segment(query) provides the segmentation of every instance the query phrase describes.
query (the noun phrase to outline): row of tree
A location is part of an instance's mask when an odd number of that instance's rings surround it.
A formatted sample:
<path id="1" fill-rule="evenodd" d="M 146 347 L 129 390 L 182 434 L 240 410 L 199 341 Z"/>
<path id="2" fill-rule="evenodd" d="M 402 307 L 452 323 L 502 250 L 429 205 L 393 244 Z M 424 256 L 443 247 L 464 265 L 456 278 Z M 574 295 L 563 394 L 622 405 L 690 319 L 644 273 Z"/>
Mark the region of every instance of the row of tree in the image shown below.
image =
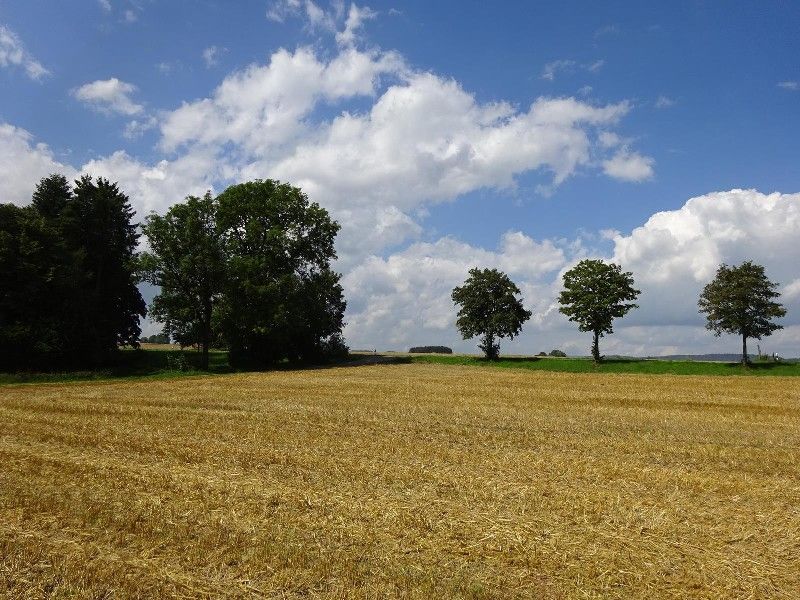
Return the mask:
<path id="1" fill-rule="evenodd" d="M 144 280 L 160 288 L 150 308 L 152 316 L 165 324 L 164 336 L 185 346 L 196 345 L 202 349 L 202 366 L 207 369 L 209 349 L 215 345 L 227 347 L 232 366 L 261 367 L 281 360 L 314 361 L 348 352 L 341 335 L 345 306 L 340 278 L 329 266 L 336 257 L 334 242 L 340 225 L 298 188 L 270 180 L 233 185 L 218 196 L 188 197 L 162 215 L 150 214 L 142 227 L 150 250 L 137 254 L 140 235 L 128 197 L 113 182 L 83 176 L 72 187 L 62 175 L 51 175 L 38 183 L 29 207 L 0 204 L 0 363 L 7 368 L 39 368 L 97 366 L 109 362 L 121 345 L 137 346 L 145 304 L 136 285 Z M 733 333 L 742 336 L 742 360 L 747 361 L 747 339 L 768 336 L 782 326 L 773 321 L 787 313 L 777 301 L 777 285 L 767 279 L 763 267 L 748 261 L 738 266 L 722 265 L 702 293 L 698 304 L 714 334 Z M 632 273 L 599 260 L 583 260 L 564 274 L 559 310 L 593 337 L 591 354 L 600 361 L 599 338 L 613 332 L 613 322 L 638 306 Z M 490 360 L 499 356 L 499 339 L 516 337 L 532 313 L 524 308 L 518 288 L 503 272 L 474 268 L 463 285 L 453 289 L 452 298 L 459 307 L 457 326 L 465 339 L 480 336 L 480 347 Z"/>
<path id="2" fill-rule="evenodd" d="M 704 287 L 698 302 L 699 310 L 706 315 L 706 327 L 717 336 L 726 333 L 742 336 L 742 363 L 748 362 L 747 339 L 767 337 L 783 326 L 773 321 L 786 315 L 786 310 L 777 300 L 780 295 L 775 289 L 779 286 L 767 278 L 763 266 L 747 261 L 738 266 L 720 265 L 714 279 Z M 591 355 L 596 362 L 602 361 L 598 342 L 604 335 L 613 333 L 613 322 L 638 306 L 635 302 L 641 291 L 635 288 L 632 272 L 624 272 L 619 265 L 586 258 L 563 275 L 563 289 L 559 295 L 560 311 L 578 325 L 580 331 L 593 333 Z M 466 283 L 453 289 L 452 298 L 459 307 L 457 327 L 465 339 L 480 337 L 479 346 L 489 360 L 499 357 L 499 339 L 516 337 L 532 313 L 524 308 L 519 289 L 507 275 L 495 269 L 475 269 L 470 270 Z"/>
<path id="3" fill-rule="evenodd" d="M 103 366 L 113 360 L 120 345 L 138 346 L 141 319 L 147 311 L 137 284 L 145 280 L 161 288 L 151 307 L 152 316 L 165 323 L 165 335 L 184 345 L 199 345 L 203 351 L 203 366 L 208 367 L 208 352 L 213 343 L 228 347 L 233 366 L 263 366 L 283 359 L 312 361 L 347 351 L 341 336 L 345 303 L 339 275 L 330 268 L 339 225 L 296 187 L 269 180 L 233 185 L 218 196 L 190 197 L 171 207 L 165 215 L 150 214 L 142 227 L 150 250 L 137 254 L 140 235 L 128 197 L 113 183 L 84 175 L 72 187 L 62 175 L 51 175 L 38 183 L 30 206 L 0 205 L 0 363 L 5 368 L 47 369 Z"/>

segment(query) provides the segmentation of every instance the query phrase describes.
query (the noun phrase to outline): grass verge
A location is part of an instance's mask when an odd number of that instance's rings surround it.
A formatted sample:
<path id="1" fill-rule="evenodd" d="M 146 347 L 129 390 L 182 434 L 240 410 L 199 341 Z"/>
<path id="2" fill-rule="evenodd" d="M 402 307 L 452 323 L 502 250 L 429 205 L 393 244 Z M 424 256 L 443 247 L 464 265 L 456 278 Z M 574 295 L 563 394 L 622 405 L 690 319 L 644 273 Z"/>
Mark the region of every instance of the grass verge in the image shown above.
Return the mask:
<path id="1" fill-rule="evenodd" d="M 729 363 L 690 361 L 672 361 L 653 359 L 608 359 L 596 365 L 591 359 L 576 358 L 528 357 L 506 357 L 493 362 L 480 357 L 461 355 L 411 355 L 410 360 L 415 363 L 489 367 L 577 373 L 628 373 L 649 374 L 747 376 L 800 376 L 800 363 L 753 363 L 745 369 L 738 363 Z"/>

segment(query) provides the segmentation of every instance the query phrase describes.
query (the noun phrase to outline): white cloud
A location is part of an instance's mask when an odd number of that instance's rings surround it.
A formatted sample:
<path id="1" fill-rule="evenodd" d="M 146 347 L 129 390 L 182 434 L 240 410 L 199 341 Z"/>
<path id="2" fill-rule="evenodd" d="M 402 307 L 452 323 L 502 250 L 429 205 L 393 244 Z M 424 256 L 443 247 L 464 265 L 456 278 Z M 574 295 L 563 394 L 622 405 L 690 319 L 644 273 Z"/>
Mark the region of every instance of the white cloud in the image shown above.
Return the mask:
<path id="1" fill-rule="evenodd" d="M 560 59 L 561 60 L 556 60 L 546 64 L 543 69 L 541 76 L 542 79 L 553 81 L 559 71 L 568 71 L 573 69 L 576 63 L 574 60 Z"/>
<path id="2" fill-rule="evenodd" d="M 350 6 L 344 30 L 336 33 L 336 40 L 340 45 L 347 46 L 351 46 L 355 43 L 357 32 L 362 26 L 365 20 L 374 19 L 378 14 L 368 7 L 359 7 L 353 3 Z"/>
<path id="3" fill-rule="evenodd" d="M 655 103 L 655 108 L 660 109 L 669 108 L 675 105 L 676 101 L 664 95 L 660 95 L 657 99 Z"/>
<path id="4" fill-rule="evenodd" d="M 738 264 L 745 260 L 752 260 L 765 266 L 769 278 L 786 287 L 787 298 L 796 302 L 800 309 L 800 299 L 794 297 L 792 283 L 797 277 L 798 252 L 797 241 L 800 237 L 800 194 L 763 194 L 756 191 L 735 189 L 727 192 L 717 192 L 690 199 L 678 210 L 656 213 L 642 226 L 633 230 L 630 235 L 615 238 L 614 260 L 634 272 L 644 291 L 640 304 L 642 308 L 633 319 L 644 324 L 692 324 L 701 322 L 696 310 L 696 300 L 703 285 L 710 281 L 720 263 Z M 789 323 L 800 324 L 800 313 L 790 310 Z"/>
<path id="5" fill-rule="evenodd" d="M 112 10 L 112 6 L 110 0 L 98 0 L 98 4 L 102 10 L 106 12 L 110 12 Z"/>
<path id="6" fill-rule="evenodd" d="M 654 173 L 653 166 L 655 160 L 649 157 L 643 156 L 636 152 L 631 152 L 626 148 L 622 148 L 611 158 L 603 161 L 603 170 L 608 176 L 625 181 L 639 182 L 651 179 Z"/>
<path id="7" fill-rule="evenodd" d="M 207 68 L 210 68 L 218 64 L 220 55 L 227 52 L 229 50 L 227 48 L 215 46 L 211 46 L 203 49 L 202 56 L 204 61 Z"/>
<path id="8" fill-rule="evenodd" d="M 157 118 L 153 116 L 146 116 L 140 119 L 133 119 L 127 123 L 123 131 L 123 136 L 128 139 L 136 139 L 142 136 L 146 132 L 156 128 L 159 123 Z"/>
<path id="9" fill-rule="evenodd" d="M 138 16 L 135 12 L 135 11 L 129 9 L 124 12 L 124 21 L 127 23 L 133 23 L 137 21 L 138 20 Z"/>
<path id="10" fill-rule="evenodd" d="M 85 84 L 72 91 L 72 95 L 77 99 L 102 112 L 120 114 L 130 116 L 140 114 L 143 110 L 143 106 L 131 100 L 130 95 L 136 91 L 136 86 L 122 81 L 116 78 L 111 78 L 107 80 L 99 80 Z"/>
<path id="11" fill-rule="evenodd" d="M 443 238 L 434 243 L 418 243 L 385 259 L 372 256 L 344 277 L 343 282 L 349 304 L 346 334 L 356 345 L 400 348 L 414 344 L 437 343 L 456 344 L 458 336 L 454 327 L 456 311 L 450 297 L 453 287 L 462 283 L 472 267 L 501 269 L 522 285 L 526 306 L 535 310 L 544 308 L 535 296 L 538 281 L 543 275 L 554 272 L 565 263 L 564 252 L 549 241 L 539 243 L 519 232 L 508 232 L 502 238 L 500 248 L 495 252 L 477 248 L 451 238 Z"/>
<path id="12" fill-rule="evenodd" d="M 795 91 L 800 90 L 800 82 L 796 81 L 782 81 L 777 84 L 777 86 L 783 89 L 791 91 Z"/>
<path id="13" fill-rule="evenodd" d="M 606 62 L 604 59 L 600 59 L 585 65 L 586 70 L 595 73 L 602 69 Z"/>
<path id="14" fill-rule="evenodd" d="M 608 229 L 599 234 L 615 243 L 610 255 L 585 250 L 580 239 L 572 241 L 533 240 L 521 232 L 505 233 L 497 251 L 490 251 L 447 237 L 432 243 L 418 243 L 384 258 L 370 257 L 343 278 L 349 304 L 346 331 L 353 347 L 403 348 L 418 344 L 445 344 L 461 350 L 475 351 L 475 343 L 462 341 L 455 328 L 456 309 L 449 298 L 453 287 L 464 280 L 470 266 L 493 267 L 506 271 L 522 290 L 527 308 L 535 312 L 519 339 L 502 345 L 505 352 L 532 353 L 557 347 L 576 354 L 587 354 L 590 340 L 558 312 L 557 298 L 563 272 L 586 255 L 611 260 L 631 271 L 642 294 L 638 301 L 640 308 L 615 323 L 615 333 L 602 341 L 601 350 L 607 354 L 655 355 L 680 353 L 737 352 L 738 342 L 728 337 L 716 338 L 704 328 L 704 320 L 697 310 L 697 299 L 703 286 L 712 279 L 719 263 L 738 264 L 747 258 L 765 266 L 768 277 L 780 284 L 788 314 L 782 322 L 786 328 L 761 342 L 763 350 L 789 356 L 800 356 L 800 280 L 797 276 L 798 253 L 796 240 L 800 238 L 800 194 L 762 194 L 753 190 L 732 190 L 691 198 L 680 209 L 658 213 L 627 235 Z"/>
<path id="15" fill-rule="evenodd" d="M 23 68 L 30 79 L 39 80 L 50 73 L 49 71 L 44 67 L 32 56 L 27 51 L 18 36 L 11 30 L 0 23 L 0 67 L 4 68 L 17 66 Z"/>
<path id="16" fill-rule="evenodd" d="M 61 173 L 70 178 L 75 174 L 75 170 L 57 160 L 46 144 L 34 143 L 33 137 L 29 132 L 6 123 L 0 123 L 0 202 L 9 202 L 19 205 L 24 205 L 30 202 L 34 186 L 41 178 L 53 173 Z"/>

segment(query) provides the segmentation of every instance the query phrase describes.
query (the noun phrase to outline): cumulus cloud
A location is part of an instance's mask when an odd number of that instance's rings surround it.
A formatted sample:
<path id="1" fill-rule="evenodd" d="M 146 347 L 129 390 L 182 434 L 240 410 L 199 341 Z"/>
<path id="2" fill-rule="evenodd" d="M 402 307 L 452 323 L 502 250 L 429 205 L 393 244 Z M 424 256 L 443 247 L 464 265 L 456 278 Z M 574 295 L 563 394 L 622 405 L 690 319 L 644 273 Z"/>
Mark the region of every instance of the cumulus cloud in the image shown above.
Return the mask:
<path id="1" fill-rule="evenodd" d="M 0 67 L 22 67 L 30 79 L 39 80 L 50 73 L 50 72 L 26 50 L 22 42 L 16 34 L 6 26 L 0 24 Z"/>
<path id="2" fill-rule="evenodd" d="M 75 169 L 57 160 L 48 146 L 42 143 L 35 143 L 32 134 L 25 130 L 6 123 L 0 123 L 0 202 L 9 202 L 19 205 L 29 204 L 35 184 L 42 178 L 52 173 L 61 173 L 69 177 L 75 175 Z"/>
<path id="3" fill-rule="evenodd" d="M 143 106 L 134 102 L 129 96 L 136 91 L 137 87 L 114 77 L 106 80 L 99 80 L 80 86 L 71 92 L 74 97 L 95 109 L 107 113 L 115 113 L 128 116 L 136 115 L 143 112 Z"/>
<path id="4" fill-rule="evenodd" d="M 454 286 L 462 284 L 470 268 L 497 267 L 522 282 L 523 295 L 529 296 L 526 306 L 535 310 L 546 308 L 537 301 L 536 288 L 541 277 L 558 269 L 565 263 L 564 252 L 549 241 L 539 243 L 520 232 L 508 232 L 503 237 L 498 251 L 490 251 L 475 247 L 452 238 L 443 238 L 434 243 L 417 243 L 385 259 L 373 256 L 347 274 L 342 281 L 349 301 L 346 335 L 357 345 L 378 347 L 382 343 L 397 347 L 434 342 L 456 344 L 458 336 L 454 329 L 455 311 L 450 295 Z"/>
<path id="5" fill-rule="evenodd" d="M 654 159 L 629 150 L 626 147 L 617 152 L 614 156 L 607 160 L 603 161 L 603 170 L 608 176 L 625 181 L 636 182 L 640 182 L 652 178 L 654 171 L 653 169 Z"/>
<path id="6" fill-rule="evenodd" d="M 603 341 L 603 351 L 610 354 L 649 355 L 736 351 L 736 340 L 714 338 L 706 329 L 696 303 L 702 287 L 713 278 L 719 263 L 738 264 L 747 258 L 765 266 L 769 278 L 779 283 L 789 313 L 782 322 L 786 328 L 761 342 L 762 348 L 788 356 L 800 355 L 800 280 L 797 276 L 797 241 L 800 237 L 800 194 L 763 194 L 754 190 L 732 190 L 691 198 L 680 209 L 658 213 L 627 235 L 609 229 L 600 235 L 615 242 L 611 254 L 587 251 L 580 241 L 533 240 L 522 232 L 506 232 L 495 252 L 446 237 L 432 243 L 418 243 L 384 258 L 372 256 L 347 274 L 343 280 L 349 301 L 347 334 L 356 347 L 402 347 L 419 344 L 446 344 L 462 350 L 475 351 L 474 342 L 461 341 L 455 329 L 456 310 L 450 298 L 451 289 L 465 280 L 469 267 L 497 267 L 507 272 L 522 290 L 527 308 L 535 313 L 518 340 L 503 345 L 506 351 L 530 353 L 557 347 L 576 354 L 588 354 L 589 339 L 558 313 L 557 299 L 563 273 L 578 260 L 588 256 L 613 261 L 632 271 L 642 294 L 638 302 L 641 307 L 616 324 L 614 334 Z"/>

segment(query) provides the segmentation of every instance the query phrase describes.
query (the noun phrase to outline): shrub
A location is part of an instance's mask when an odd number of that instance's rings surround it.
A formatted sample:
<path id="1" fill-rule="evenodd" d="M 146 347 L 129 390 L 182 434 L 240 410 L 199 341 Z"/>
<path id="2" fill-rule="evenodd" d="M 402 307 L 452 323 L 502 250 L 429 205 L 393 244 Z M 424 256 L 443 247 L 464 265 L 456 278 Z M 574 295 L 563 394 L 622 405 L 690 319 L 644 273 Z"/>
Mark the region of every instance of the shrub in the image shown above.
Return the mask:
<path id="1" fill-rule="evenodd" d="M 547 356 L 547 353 L 542 351 L 537 354 L 537 356 L 543 357 Z"/>
<path id="2" fill-rule="evenodd" d="M 556 349 L 555 349 L 551 351 L 549 355 L 552 357 L 567 357 L 566 353 L 560 350 Z"/>
<path id="3" fill-rule="evenodd" d="M 444 346 L 420 346 L 416 347 L 409 348 L 409 353 L 427 353 L 448 354 L 452 354 L 453 352 L 451 348 Z"/>

